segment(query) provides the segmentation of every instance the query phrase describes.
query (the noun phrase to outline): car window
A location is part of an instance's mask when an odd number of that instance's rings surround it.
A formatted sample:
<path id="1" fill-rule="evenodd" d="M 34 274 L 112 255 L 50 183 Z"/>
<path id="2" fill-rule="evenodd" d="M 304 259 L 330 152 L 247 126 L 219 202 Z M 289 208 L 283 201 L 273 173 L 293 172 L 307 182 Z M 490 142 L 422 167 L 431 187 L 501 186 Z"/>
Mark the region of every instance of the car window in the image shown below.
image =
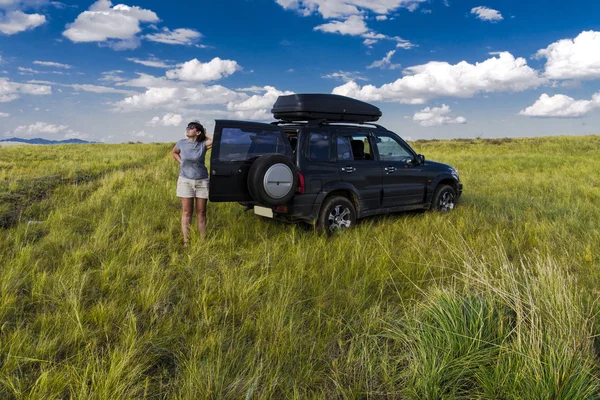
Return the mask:
<path id="1" fill-rule="evenodd" d="M 275 131 L 261 130 L 252 130 L 240 128 L 223 128 L 221 136 L 219 151 L 219 161 L 245 161 L 262 155 L 275 153 L 280 154 L 285 154 L 285 146 L 281 139 L 279 132 Z"/>
<path id="2" fill-rule="evenodd" d="M 339 136 L 337 142 L 337 159 L 340 160 L 373 160 L 373 158 L 369 138 L 366 134 L 357 134 L 353 135 L 347 135 Z"/>
<path id="3" fill-rule="evenodd" d="M 311 133 L 309 139 L 309 145 L 308 158 L 312 161 L 329 161 L 330 156 L 330 152 L 329 135 L 325 133 Z"/>
<path id="4" fill-rule="evenodd" d="M 353 159 L 351 147 L 350 142 L 351 139 L 348 137 L 338 137 L 337 142 L 337 148 L 338 152 L 337 157 L 338 160 L 351 160 Z"/>
<path id="5" fill-rule="evenodd" d="M 407 149 L 398 141 L 392 137 L 386 136 L 379 136 L 377 140 L 377 148 L 379 155 L 380 160 L 385 161 L 404 161 L 408 159 L 412 159 L 413 157 L 412 153 Z"/>

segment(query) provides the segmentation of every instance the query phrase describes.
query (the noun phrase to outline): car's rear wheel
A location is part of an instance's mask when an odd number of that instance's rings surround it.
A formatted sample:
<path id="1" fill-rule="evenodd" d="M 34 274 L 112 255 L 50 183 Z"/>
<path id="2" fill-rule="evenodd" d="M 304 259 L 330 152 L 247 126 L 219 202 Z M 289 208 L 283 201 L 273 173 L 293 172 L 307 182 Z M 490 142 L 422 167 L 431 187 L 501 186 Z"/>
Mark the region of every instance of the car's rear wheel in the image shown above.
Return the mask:
<path id="1" fill-rule="evenodd" d="M 437 211 L 442 212 L 449 212 L 453 210 L 456 206 L 457 197 L 456 192 L 453 187 L 449 185 L 443 184 L 438 187 L 436 191 L 433 199 L 432 208 Z"/>
<path id="2" fill-rule="evenodd" d="M 341 196 L 334 196 L 327 199 L 322 206 L 317 223 L 317 227 L 319 230 L 328 234 L 332 234 L 341 233 L 354 226 L 356 222 L 356 210 L 353 203 L 348 198 Z"/>
<path id="3" fill-rule="evenodd" d="M 261 156 L 255 160 L 250 168 L 248 175 L 248 189 L 251 196 L 259 203 L 269 206 L 274 206 L 283 205 L 289 203 L 295 194 L 298 183 L 298 174 L 296 168 L 290 159 L 284 156 L 276 154 L 270 154 Z"/>

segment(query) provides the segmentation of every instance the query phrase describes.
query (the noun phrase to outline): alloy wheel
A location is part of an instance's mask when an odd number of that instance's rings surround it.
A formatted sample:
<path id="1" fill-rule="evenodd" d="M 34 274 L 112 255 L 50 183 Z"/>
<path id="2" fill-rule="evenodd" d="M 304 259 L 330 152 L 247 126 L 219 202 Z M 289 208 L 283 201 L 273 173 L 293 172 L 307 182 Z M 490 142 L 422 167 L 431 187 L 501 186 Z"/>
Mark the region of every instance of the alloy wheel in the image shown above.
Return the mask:
<path id="1" fill-rule="evenodd" d="M 329 231 L 334 232 L 339 231 L 350 228 L 351 224 L 350 216 L 351 212 L 349 208 L 341 205 L 336 205 L 329 214 L 328 218 L 329 226 Z"/>
<path id="2" fill-rule="evenodd" d="M 440 199 L 439 206 L 439 210 L 443 212 L 447 212 L 455 208 L 455 197 L 453 193 L 447 191 L 447 192 L 443 193 Z"/>

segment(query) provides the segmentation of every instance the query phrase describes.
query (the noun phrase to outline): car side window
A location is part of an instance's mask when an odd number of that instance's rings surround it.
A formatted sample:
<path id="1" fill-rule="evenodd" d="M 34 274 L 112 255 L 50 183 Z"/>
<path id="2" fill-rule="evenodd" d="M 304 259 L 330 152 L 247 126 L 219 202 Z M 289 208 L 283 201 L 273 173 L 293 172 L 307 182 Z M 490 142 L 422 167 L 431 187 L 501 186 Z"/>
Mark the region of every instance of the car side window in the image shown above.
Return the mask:
<path id="1" fill-rule="evenodd" d="M 285 146 L 278 132 L 265 130 L 251 130 L 240 128 L 223 128 L 221 136 L 219 155 L 219 161 L 223 161 L 227 162 L 234 161 L 244 161 L 266 154 L 274 153 L 281 154 L 285 154 Z"/>
<path id="2" fill-rule="evenodd" d="M 351 160 L 353 159 L 351 147 L 350 142 L 350 138 L 348 137 L 342 136 L 337 138 L 337 159 L 340 160 Z"/>
<path id="3" fill-rule="evenodd" d="M 405 161 L 413 158 L 413 154 L 407 149 L 398 141 L 394 138 L 389 136 L 382 136 L 384 135 L 378 137 L 376 142 L 377 148 L 379 155 L 380 160 L 385 161 Z"/>
<path id="4" fill-rule="evenodd" d="M 369 138 L 366 134 L 355 134 L 353 135 L 347 135 L 339 136 L 337 141 L 338 153 L 337 159 L 340 161 L 347 160 L 356 160 L 354 161 L 370 160 L 374 160 L 372 153 Z"/>
<path id="5" fill-rule="evenodd" d="M 330 146 L 329 135 L 325 133 L 311 133 L 309 139 L 309 145 L 308 158 L 312 161 L 329 161 L 330 157 Z"/>

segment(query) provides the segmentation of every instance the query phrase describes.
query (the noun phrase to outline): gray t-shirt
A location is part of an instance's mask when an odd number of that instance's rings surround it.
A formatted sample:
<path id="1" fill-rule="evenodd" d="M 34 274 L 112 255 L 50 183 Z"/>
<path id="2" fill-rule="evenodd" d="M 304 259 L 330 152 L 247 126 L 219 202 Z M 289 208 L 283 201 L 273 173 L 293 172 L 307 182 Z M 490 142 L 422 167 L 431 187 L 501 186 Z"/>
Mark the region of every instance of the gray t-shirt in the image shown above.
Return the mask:
<path id="1" fill-rule="evenodd" d="M 208 179 L 208 172 L 205 165 L 206 145 L 206 141 L 200 142 L 192 142 L 187 139 L 183 139 L 177 142 L 176 146 L 180 151 L 181 162 L 179 175 L 185 178 L 197 180 L 202 179 Z"/>

